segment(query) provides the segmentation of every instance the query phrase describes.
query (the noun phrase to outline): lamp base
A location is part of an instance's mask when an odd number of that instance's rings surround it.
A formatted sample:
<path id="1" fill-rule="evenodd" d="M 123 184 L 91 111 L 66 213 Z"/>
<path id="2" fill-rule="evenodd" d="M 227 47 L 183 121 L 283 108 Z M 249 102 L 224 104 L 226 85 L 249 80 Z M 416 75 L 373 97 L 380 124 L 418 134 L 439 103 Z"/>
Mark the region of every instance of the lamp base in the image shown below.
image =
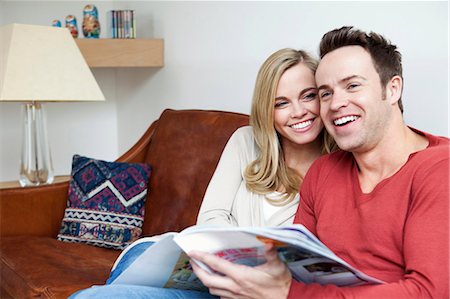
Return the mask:
<path id="1" fill-rule="evenodd" d="M 51 158 L 49 143 L 48 144 L 46 125 L 45 112 L 42 104 L 35 102 L 24 104 L 22 109 L 23 113 L 23 138 L 20 168 L 20 173 L 19 182 L 21 186 L 35 186 L 45 184 L 49 184 L 53 182 L 54 178 L 53 168 Z"/>

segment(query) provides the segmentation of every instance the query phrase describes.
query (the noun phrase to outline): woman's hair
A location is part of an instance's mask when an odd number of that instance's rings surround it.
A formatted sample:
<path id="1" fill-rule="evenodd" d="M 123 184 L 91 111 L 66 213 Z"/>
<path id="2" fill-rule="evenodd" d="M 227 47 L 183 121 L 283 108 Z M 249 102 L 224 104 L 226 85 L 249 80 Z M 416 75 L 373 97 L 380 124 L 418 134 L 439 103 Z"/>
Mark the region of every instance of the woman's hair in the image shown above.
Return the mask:
<path id="1" fill-rule="evenodd" d="M 284 194 L 281 201 L 270 201 L 275 205 L 284 205 L 292 201 L 297 193 L 301 182 L 303 179 L 298 172 L 290 168 L 286 165 L 278 135 L 274 125 L 274 108 L 277 88 L 280 78 L 286 70 L 300 63 L 302 63 L 315 73 L 319 62 L 303 50 L 286 49 L 282 49 L 272 54 L 263 64 L 258 73 L 255 86 L 250 117 L 250 124 L 253 129 L 255 141 L 260 150 L 260 154 L 258 158 L 247 166 L 244 174 L 247 188 L 252 191 L 259 194 L 268 194 L 278 190 L 284 190 Z M 324 129 L 318 138 L 323 138 L 322 147 L 322 153 L 330 152 L 336 148 L 335 143 L 328 133 Z"/>

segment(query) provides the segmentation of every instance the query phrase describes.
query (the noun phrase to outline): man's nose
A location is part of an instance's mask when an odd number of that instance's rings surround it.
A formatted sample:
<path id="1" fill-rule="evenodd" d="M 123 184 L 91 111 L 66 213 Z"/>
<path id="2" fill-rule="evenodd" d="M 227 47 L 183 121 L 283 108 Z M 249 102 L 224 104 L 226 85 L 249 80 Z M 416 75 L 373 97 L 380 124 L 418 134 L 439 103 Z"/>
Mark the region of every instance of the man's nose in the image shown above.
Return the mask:
<path id="1" fill-rule="evenodd" d="M 339 90 L 335 90 L 331 99 L 330 109 L 336 111 L 343 107 L 345 107 L 348 105 L 349 101 L 349 95 L 345 91 Z"/>

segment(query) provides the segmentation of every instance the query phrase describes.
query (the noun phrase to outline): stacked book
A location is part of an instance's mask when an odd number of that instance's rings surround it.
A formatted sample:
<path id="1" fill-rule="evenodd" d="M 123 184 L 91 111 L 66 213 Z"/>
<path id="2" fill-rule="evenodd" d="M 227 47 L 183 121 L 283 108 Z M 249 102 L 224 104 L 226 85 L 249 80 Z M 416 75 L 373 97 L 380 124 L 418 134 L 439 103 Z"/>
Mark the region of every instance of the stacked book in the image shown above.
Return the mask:
<path id="1" fill-rule="evenodd" d="M 119 38 L 119 39 L 123 38 L 127 39 L 128 38 L 136 38 L 136 25 L 134 13 L 134 10 L 110 10 L 107 17 L 108 21 L 110 34 L 109 34 L 111 38 Z"/>

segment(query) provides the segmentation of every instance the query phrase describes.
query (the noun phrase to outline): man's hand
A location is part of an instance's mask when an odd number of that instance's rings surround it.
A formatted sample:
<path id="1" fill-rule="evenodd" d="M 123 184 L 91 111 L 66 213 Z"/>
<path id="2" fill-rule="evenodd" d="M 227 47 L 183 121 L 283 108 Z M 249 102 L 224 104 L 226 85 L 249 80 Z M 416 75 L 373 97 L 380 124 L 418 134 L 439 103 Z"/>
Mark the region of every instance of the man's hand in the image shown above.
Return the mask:
<path id="1" fill-rule="evenodd" d="M 197 251 L 190 252 L 188 256 L 206 264 L 215 271 L 222 274 L 211 274 L 205 271 L 192 260 L 191 263 L 194 271 L 198 278 L 208 287 L 211 294 L 219 296 L 223 298 L 264 298 L 273 299 L 286 298 L 288 294 L 292 278 L 290 272 L 284 263 L 278 257 L 276 249 L 271 244 L 266 246 L 265 256 L 268 262 L 259 266 L 251 267 L 235 264 L 211 254 Z"/>

